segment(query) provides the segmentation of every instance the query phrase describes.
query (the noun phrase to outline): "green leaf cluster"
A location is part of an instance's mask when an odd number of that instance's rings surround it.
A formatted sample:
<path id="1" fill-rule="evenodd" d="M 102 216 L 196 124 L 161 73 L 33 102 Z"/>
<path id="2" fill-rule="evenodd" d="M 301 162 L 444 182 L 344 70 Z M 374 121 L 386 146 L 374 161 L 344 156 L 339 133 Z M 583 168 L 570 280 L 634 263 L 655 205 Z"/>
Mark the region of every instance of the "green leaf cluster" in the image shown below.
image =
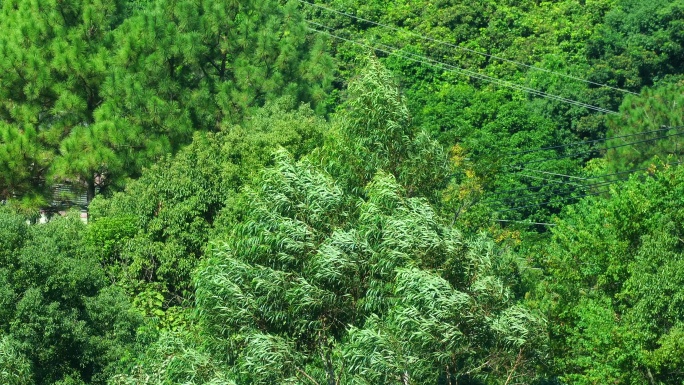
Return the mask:
<path id="1" fill-rule="evenodd" d="M 551 239 L 544 257 L 548 278 L 542 282 L 541 288 L 548 302 L 556 369 L 568 382 L 589 384 L 599 382 L 675 384 L 683 380 L 679 359 L 683 353 L 679 339 L 684 315 L 682 303 L 682 241 L 681 210 L 682 168 L 666 168 L 655 172 L 654 177 L 635 176 L 621 188 L 612 191 L 609 198 L 589 199 L 569 209 L 552 233 Z"/>
<path id="2" fill-rule="evenodd" d="M 0 14 L 0 55 L 0 194 L 3 200 L 32 195 L 49 195 L 49 186 L 66 180 L 88 192 L 90 198 L 109 187 L 122 188 L 128 177 L 136 177 L 147 167 L 190 142 L 195 131 L 214 131 L 238 122 L 250 111 L 282 96 L 313 103 L 320 112 L 324 112 L 326 92 L 332 80 L 333 63 L 318 40 L 309 38 L 294 2 L 283 4 L 273 1 L 204 2 L 167 0 L 136 2 L 113 0 L 71 0 L 67 1 L 3 1 Z"/>
<path id="3" fill-rule="evenodd" d="M 2 207 L 0 213 L 1 221 L 4 225 L 0 230 L 0 247 L 3 251 L 0 267 L 0 334 L 0 376 L 4 383 L 17 384 L 101 384 L 106 380 L 109 369 L 134 342 L 137 328 L 141 320 L 131 309 L 129 302 L 123 291 L 109 284 L 98 260 L 92 255 L 86 254 L 82 245 L 85 227 L 77 217 L 71 216 L 54 220 L 48 224 L 28 227 L 23 218 Z"/>
<path id="4" fill-rule="evenodd" d="M 151 290 L 164 296 L 164 308 L 182 304 L 184 300 L 191 297 L 190 274 L 202 256 L 211 233 L 228 226 L 239 212 L 232 213 L 242 198 L 240 188 L 254 179 L 256 170 L 272 161 L 271 152 L 279 146 L 284 146 L 298 156 L 306 154 L 322 143 L 322 136 L 327 124 L 305 105 L 296 108 L 293 98 L 282 98 L 257 111 L 240 125 L 231 125 L 216 133 L 196 133 L 192 142 L 173 157 L 168 157 L 146 170 L 138 180 L 128 185 L 125 191 L 113 194 L 110 198 L 99 197 L 89 206 L 92 223 L 88 226 L 87 239 L 93 252 L 106 267 L 111 278 L 130 290 L 131 295 Z"/>

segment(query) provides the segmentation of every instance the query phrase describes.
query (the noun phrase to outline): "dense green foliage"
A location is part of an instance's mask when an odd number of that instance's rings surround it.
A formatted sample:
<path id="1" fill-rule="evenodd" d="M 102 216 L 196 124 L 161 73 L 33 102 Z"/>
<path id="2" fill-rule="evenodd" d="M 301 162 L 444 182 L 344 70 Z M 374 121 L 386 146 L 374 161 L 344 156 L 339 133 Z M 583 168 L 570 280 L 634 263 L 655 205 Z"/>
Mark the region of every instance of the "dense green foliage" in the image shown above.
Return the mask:
<path id="1" fill-rule="evenodd" d="M 132 310 L 128 299 L 120 288 L 109 283 L 95 256 L 84 253 L 88 248 L 84 243 L 85 225 L 76 217 L 60 218 L 42 226 L 28 226 L 22 218 L 2 209 L 0 247 L 4 250 L 0 272 L 0 301 L 2 308 L 0 315 L 0 332 L 2 336 L 2 370 L 11 381 L 27 382 L 32 378 L 37 384 L 50 383 L 77 384 L 82 383 L 105 383 L 108 366 L 115 362 L 133 343 L 136 329 L 141 323 L 141 317 Z M 10 379 L 17 376 L 25 380 Z"/>
<path id="2" fill-rule="evenodd" d="M 486 239 L 466 240 L 457 230 L 443 225 L 428 204 L 419 198 L 406 198 L 392 176 L 379 173 L 366 188 L 363 202 L 346 195 L 332 180 L 305 161 L 294 164 L 286 153 L 279 153 L 276 167 L 263 173 L 260 191 L 249 191 L 250 202 L 246 224 L 236 227 L 227 242 L 213 245 L 210 258 L 197 272 L 197 306 L 205 310 L 199 319 L 206 332 L 218 339 L 217 354 L 227 359 L 238 383 L 287 383 L 310 375 L 320 383 L 389 383 L 404 378 L 407 382 L 432 383 L 445 376 L 476 378 L 485 372 L 492 376 L 504 376 L 523 357 L 519 371 L 531 370 L 544 348 L 543 320 L 528 310 L 512 304 L 514 299 L 500 273 L 518 267 L 505 265 L 513 262 Z"/>
<path id="3" fill-rule="evenodd" d="M 502 80 L 562 97 L 617 111 L 625 94 L 615 89 L 580 82 L 557 73 L 639 93 L 643 86 L 651 86 L 661 80 L 673 83 L 680 79 L 683 45 L 681 23 L 684 4 L 680 1 L 626 1 L 604 0 L 551 2 L 523 1 L 440 2 L 427 4 L 422 1 L 369 1 L 339 0 L 319 4 L 387 25 L 392 29 L 344 16 L 319 7 L 303 6 L 316 22 L 331 29 L 335 35 L 386 51 L 388 46 L 400 48 L 399 55 L 386 56 L 385 64 L 396 73 L 401 74 L 409 109 L 416 125 L 423 128 L 447 147 L 457 144 L 466 151 L 482 188 L 493 192 L 525 189 L 535 192 L 535 196 L 502 193 L 485 203 L 498 209 L 527 206 L 551 201 L 555 202 L 531 210 L 502 214 L 503 218 L 545 221 L 568 202 L 556 200 L 556 194 L 568 194 L 575 191 L 567 186 L 555 186 L 538 181 L 541 176 L 519 171 L 520 164 L 533 161 L 535 170 L 581 176 L 585 161 L 603 153 L 584 146 L 555 148 L 548 151 L 517 155 L 518 152 L 584 140 L 602 138 L 608 133 L 623 132 L 624 127 L 610 127 L 605 115 L 550 99 L 530 97 L 529 93 L 500 86 Z M 334 50 L 347 63 L 364 49 L 353 42 L 331 38 Z M 435 66 L 434 60 L 469 71 L 477 76 L 492 76 L 500 82 L 476 80 L 451 67 Z M 516 63 L 525 63 L 547 70 L 541 71 Z M 340 67 L 354 74 L 354 67 Z M 632 129 L 642 132 L 643 124 Z M 423 63 L 415 63 L 416 53 Z M 319 30 L 327 29 L 314 25 Z"/>
<path id="4" fill-rule="evenodd" d="M 485 0 L 306 1 L 302 0 L 9 0 L 0 3 L 0 384 L 20 385 L 495 384 L 684 384 L 684 150 L 684 0 Z M 54 188 L 65 185 L 88 196 L 88 224 L 51 202 Z"/>
<path id="5" fill-rule="evenodd" d="M 544 295 L 549 297 L 549 312 L 556 352 L 555 364 L 568 382 L 577 384 L 608 383 L 640 384 L 647 383 L 681 383 L 684 379 L 681 368 L 684 351 L 682 343 L 682 327 L 684 323 L 684 293 L 682 225 L 682 168 L 659 171 L 651 178 L 640 175 L 634 177 L 619 190 L 614 190 L 609 198 L 587 200 L 571 208 L 553 230 L 549 245 L 544 253 L 549 276 L 542 284 Z"/>
<path id="6" fill-rule="evenodd" d="M 65 1 L 3 1 L 0 30 L 5 31 L 0 38 L 0 168 L 0 196 L 4 199 L 30 194 L 39 195 L 55 181 L 80 181 L 92 197 L 96 187 L 120 186 L 126 176 L 138 176 L 141 169 L 190 141 L 194 130 L 211 131 L 238 121 L 249 109 L 284 95 L 324 105 L 326 87 L 331 81 L 332 63 L 320 44 L 306 36 L 301 16 L 293 4 L 281 7 L 275 1 L 207 2 L 148 1 L 144 2 L 71 0 Z"/>
<path id="7" fill-rule="evenodd" d="M 152 290 L 163 295 L 175 304 L 179 304 L 189 293 L 190 273 L 202 255 L 210 233 L 214 227 L 220 211 L 231 202 L 239 201 L 239 188 L 253 179 L 255 170 L 271 162 L 271 152 L 279 146 L 284 146 L 297 156 L 310 152 L 321 143 L 325 122 L 304 106 L 294 110 L 291 98 L 284 98 L 258 111 L 241 125 L 230 126 L 216 133 L 197 133 L 192 143 L 173 157 L 168 157 L 146 170 L 138 180 L 129 184 L 124 192 L 114 194 L 110 199 L 96 199 L 89 208 L 94 221 L 89 228 L 89 236 L 97 246 L 96 252 L 101 260 L 108 265 L 113 279 L 136 287 L 136 291 Z"/>

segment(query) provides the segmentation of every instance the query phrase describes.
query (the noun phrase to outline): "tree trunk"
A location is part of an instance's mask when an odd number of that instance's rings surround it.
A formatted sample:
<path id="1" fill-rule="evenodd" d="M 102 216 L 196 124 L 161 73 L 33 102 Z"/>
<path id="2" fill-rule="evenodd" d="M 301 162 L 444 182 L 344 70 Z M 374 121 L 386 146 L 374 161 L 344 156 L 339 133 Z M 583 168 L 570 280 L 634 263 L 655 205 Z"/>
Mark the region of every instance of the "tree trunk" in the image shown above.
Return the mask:
<path id="1" fill-rule="evenodd" d="M 85 203 L 89 204 L 91 202 L 95 195 L 95 176 L 91 176 L 87 181 L 87 202 Z"/>

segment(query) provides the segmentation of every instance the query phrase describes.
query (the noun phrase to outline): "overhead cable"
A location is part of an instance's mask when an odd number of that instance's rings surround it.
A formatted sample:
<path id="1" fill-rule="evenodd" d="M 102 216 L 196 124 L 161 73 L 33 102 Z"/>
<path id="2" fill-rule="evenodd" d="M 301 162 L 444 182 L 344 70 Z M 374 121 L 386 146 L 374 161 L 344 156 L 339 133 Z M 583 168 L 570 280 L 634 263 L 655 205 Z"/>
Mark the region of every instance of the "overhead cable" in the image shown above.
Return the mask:
<path id="1" fill-rule="evenodd" d="M 558 180 L 552 179 L 548 179 L 546 178 L 529 175 L 523 174 L 519 174 L 519 176 L 526 178 L 540 180 L 549 182 L 553 183 L 570 185 L 571 186 L 580 187 L 584 185 L 576 183 L 575 183 Z"/>
<path id="2" fill-rule="evenodd" d="M 519 194 L 515 197 L 509 199 L 505 197 L 486 200 L 483 202 L 499 202 L 503 203 L 504 200 L 517 200 L 524 199 L 538 195 L 546 194 L 567 193 L 571 192 L 552 188 L 550 190 L 541 190 L 545 187 L 550 187 L 547 185 L 542 185 L 540 186 L 531 186 L 527 188 L 523 188 L 510 190 L 506 190 L 498 192 L 494 192 L 491 196 L 501 196 L 509 193 L 526 191 L 530 194 Z M 625 181 L 629 179 L 629 176 L 606 181 L 603 181 L 585 185 L 573 185 L 572 187 L 585 190 L 596 187 L 608 185 L 621 181 Z M 539 189 L 533 192 L 532 189 Z"/>
<path id="3" fill-rule="evenodd" d="M 609 176 L 614 176 L 624 174 L 631 174 L 624 177 L 595 183 L 587 185 L 583 185 L 584 190 L 585 189 L 611 185 L 617 182 L 626 181 L 630 179 L 631 175 L 636 172 L 649 170 L 652 168 L 641 168 L 608 174 L 585 178 L 587 180 L 602 178 Z M 527 198 L 542 194 L 546 194 L 550 191 L 537 191 L 519 198 Z M 666 163 L 662 166 L 669 166 L 682 164 L 684 161 L 677 161 L 679 162 Z M 503 199 L 499 199 L 495 200 L 485 201 L 487 202 L 494 202 L 505 203 Z M 569 196 L 574 193 L 570 192 L 563 194 L 559 194 L 556 196 Z M 526 189 L 518 189 L 516 190 L 509 190 L 509 192 L 520 191 Z M 494 193 L 495 195 L 504 193 L 506 191 Z M 534 186 L 534 188 L 542 188 L 545 186 Z M 561 190 L 552 190 L 549 192 L 553 193 Z M 584 196 L 597 195 L 597 194 L 584 195 Z M 522 208 L 527 208 L 530 206 L 525 206 Z M 602 192 L 609 191 L 607 190 Z"/>
<path id="4" fill-rule="evenodd" d="M 341 37 L 331 33 L 313 29 L 309 29 L 317 32 L 322 33 L 341 40 L 385 53 L 389 55 L 393 55 L 441 69 L 455 71 L 470 77 L 522 91 L 535 95 L 570 104 L 608 114 L 619 114 L 611 110 L 570 99 L 557 95 L 548 93 L 524 86 L 509 81 L 503 80 L 476 72 L 468 70 L 421 55 L 405 52 L 403 53 L 414 57 L 407 57 L 401 54 L 391 51 L 384 50 L 373 46 L 369 46 L 359 42 Z M 335 30 L 333 28 L 314 22 L 306 20 L 307 23 L 331 30 Z M 380 43 L 376 43 L 390 50 L 401 51 L 401 49 Z M 425 60 L 432 62 L 428 64 Z"/>
<path id="5" fill-rule="evenodd" d="M 575 191 L 566 191 L 558 189 L 555 189 L 532 192 L 528 194 L 520 194 L 516 196 L 512 196 L 489 200 L 484 202 L 499 203 L 506 204 L 512 202 L 518 202 L 539 196 L 548 196 L 552 195 L 555 197 L 561 197 L 570 196 L 573 194 L 585 194 L 586 190 L 593 189 L 600 187 L 607 187 L 615 183 L 628 180 L 629 176 L 612 180 L 600 182 L 584 186 L 580 189 Z"/>
<path id="6" fill-rule="evenodd" d="M 513 64 L 535 70 L 553 74 L 570 79 L 583 82 L 590 84 L 615 90 L 620 92 L 638 95 L 637 93 L 627 90 L 588 80 L 570 75 L 564 74 L 543 68 L 530 65 L 515 60 L 509 59 L 463 47 L 447 42 L 417 33 L 359 17 L 355 15 L 303 0 L 296 0 L 301 3 L 307 5 L 348 17 L 353 19 L 385 28 L 398 32 L 406 33 L 424 40 L 429 41 L 460 50 Z"/>
<path id="7" fill-rule="evenodd" d="M 509 223 L 513 223 L 529 225 L 541 225 L 550 226 L 552 227 L 557 225 L 552 223 L 535 222 L 531 222 L 521 221 L 511 220 L 493 219 L 492 221 L 498 222 Z"/>
<path id="8" fill-rule="evenodd" d="M 577 157 L 581 155 L 591 154 L 597 152 L 602 151 L 629 146 L 636 144 L 645 143 L 655 141 L 662 139 L 684 135 L 684 131 L 673 134 L 659 136 L 654 138 L 631 142 L 626 143 L 619 145 L 601 148 L 595 148 L 588 150 L 581 151 L 556 157 L 533 160 L 531 161 L 514 163 L 508 166 L 508 168 L 516 168 L 521 169 L 518 166 L 540 163 L 555 160 Z"/>
<path id="9" fill-rule="evenodd" d="M 521 171 L 526 171 L 543 174 L 554 176 L 566 177 L 571 179 L 586 180 L 586 178 L 564 174 L 555 173 L 539 170 L 524 168 L 522 168 Z"/>
<path id="10" fill-rule="evenodd" d="M 608 114 L 618 114 L 617 112 L 600 107 L 595 106 L 541 91 L 496 78 L 481 74 L 419 55 L 408 53 L 407 54 L 415 57 L 407 56 L 397 52 L 398 48 L 382 44 L 379 44 L 391 50 L 371 46 L 324 31 L 313 28 L 308 28 L 310 31 L 330 36 L 337 39 L 364 47 L 368 49 L 375 50 L 390 55 L 394 55 L 405 59 L 435 67 L 460 73 L 469 77 L 489 82 L 550 99 Z M 307 21 L 309 24 L 321 26 L 320 24 L 313 22 Z"/>
<path id="11" fill-rule="evenodd" d="M 571 196 L 561 197 L 560 199 L 550 200 L 542 203 L 510 208 L 509 209 L 494 211 L 497 213 L 513 211 L 518 211 L 529 208 L 544 206 L 555 203 L 561 202 L 572 199 L 581 199 L 586 197 L 598 195 L 609 192 L 611 190 L 607 189 L 607 190 L 600 191 L 592 193 L 583 194 L 579 196 Z"/>
<path id="12" fill-rule="evenodd" d="M 584 188 L 594 187 L 603 183 L 610 184 L 615 182 L 628 180 L 631 176 L 631 174 L 641 171 L 647 171 L 652 169 L 650 166 L 645 168 L 637 168 L 613 173 L 590 176 L 581 179 L 586 181 L 626 174 L 629 174 L 627 176 L 607 181 L 599 182 L 586 185 L 573 184 L 572 186 L 577 187 L 581 186 Z M 531 191 L 533 189 L 541 189 L 547 186 L 544 185 L 538 185 L 534 186 L 530 186 L 522 188 L 499 191 L 494 191 L 491 195 L 502 195 L 508 193 L 527 191 Z M 684 161 L 666 163 L 662 166 L 670 166 L 682 164 Z M 560 183 L 560 182 L 554 179 L 533 178 L 539 180 Z M 541 191 L 535 191 L 534 195 Z"/>
<path id="13" fill-rule="evenodd" d="M 624 135 L 609 137 L 598 139 L 592 140 L 580 141 L 559 145 L 544 147 L 523 151 L 506 154 L 509 156 L 520 155 L 536 152 L 557 149 L 570 146 L 593 143 L 636 136 L 646 134 L 667 131 L 674 129 L 683 128 L 684 126 L 680 126 L 670 127 L 663 126 L 663 128 L 655 130 L 644 131 L 636 133 Z"/>
<path id="14" fill-rule="evenodd" d="M 586 180 L 588 180 L 606 177 L 611 176 L 619 175 L 627 173 L 629 174 L 640 171 L 645 171 L 653 169 L 651 167 L 647 167 L 645 168 L 640 168 L 622 171 L 609 174 L 604 174 L 595 176 L 587 177 Z M 677 161 L 679 162 L 664 163 L 663 166 L 669 166 L 678 165 L 684 163 L 684 161 Z"/>

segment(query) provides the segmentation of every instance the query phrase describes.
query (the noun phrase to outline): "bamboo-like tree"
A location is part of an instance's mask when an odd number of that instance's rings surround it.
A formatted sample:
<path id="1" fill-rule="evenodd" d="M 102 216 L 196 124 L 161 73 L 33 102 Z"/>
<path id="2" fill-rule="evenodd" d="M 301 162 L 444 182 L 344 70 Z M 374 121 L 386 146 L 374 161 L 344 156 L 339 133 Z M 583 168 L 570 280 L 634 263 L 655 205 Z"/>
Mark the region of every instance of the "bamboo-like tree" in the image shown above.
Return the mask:
<path id="1" fill-rule="evenodd" d="M 466 381 L 476 378 L 492 378 L 501 383 L 530 380 L 545 351 L 544 319 L 518 303 L 509 289 L 508 269 L 518 269 L 514 257 L 485 237 L 467 239 L 456 229 L 446 224 L 422 195 L 433 196 L 443 157 L 440 147 L 411 128 L 397 87 L 390 83 L 386 72 L 376 61 L 350 87 L 348 109 L 337 116 L 337 128 L 324 149 L 298 161 L 283 148 L 275 153 L 275 165 L 265 169 L 243 194 L 227 225 L 218 229 L 195 275 L 195 296 L 199 330 L 190 333 L 205 341 L 200 348 L 190 337 L 161 356 L 185 357 L 175 366 L 167 365 L 148 350 L 137 367 L 116 378 L 115 384 L 135 383 L 148 374 L 159 384 L 171 379 L 181 366 L 196 363 L 210 373 L 204 377 L 174 377 L 193 384 L 227 381 L 256 384 L 289 383 L 329 384 L 354 383 L 426 383 Z M 203 353 L 212 358 L 198 363 Z"/>
<path id="2" fill-rule="evenodd" d="M 433 198 L 435 193 L 446 185 L 450 172 L 446 155 L 439 143 L 413 125 L 405 98 L 392 75 L 375 57 L 368 57 L 364 66 L 348 86 L 344 108 L 332 119 L 335 123 L 327 145 L 322 151 L 324 167 L 339 180 L 344 188 L 361 195 L 365 186 L 380 169 L 392 174 L 406 190 L 410 196 L 422 196 Z"/>
<path id="3" fill-rule="evenodd" d="M 276 166 L 265 171 L 260 184 L 249 192 L 247 215 L 225 243 L 214 244 L 209 258 L 196 273 L 197 305 L 204 330 L 216 340 L 215 353 L 226 358 L 237 383 L 386 383 L 436 383 L 441 377 L 455 382 L 488 374 L 500 378 L 530 376 L 529 370 L 537 364 L 544 347 L 544 323 L 538 315 L 518 305 L 497 272 L 503 257 L 490 240 L 465 240 L 457 230 L 444 225 L 425 199 L 407 197 L 392 175 L 380 172 L 366 188 L 364 201 L 345 193 L 330 177 L 305 160 L 296 164 L 286 152 L 277 153 Z"/>
<path id="4" fill-rule="evenodd" d="M 16 343 L 12 339 L 6 336 L 2 336 L 0 339 L 0 380 L 3 384 L 12 385 L 31 385 L 33 382 L 30 364 L 26 358 L 13 345 Z"/>

